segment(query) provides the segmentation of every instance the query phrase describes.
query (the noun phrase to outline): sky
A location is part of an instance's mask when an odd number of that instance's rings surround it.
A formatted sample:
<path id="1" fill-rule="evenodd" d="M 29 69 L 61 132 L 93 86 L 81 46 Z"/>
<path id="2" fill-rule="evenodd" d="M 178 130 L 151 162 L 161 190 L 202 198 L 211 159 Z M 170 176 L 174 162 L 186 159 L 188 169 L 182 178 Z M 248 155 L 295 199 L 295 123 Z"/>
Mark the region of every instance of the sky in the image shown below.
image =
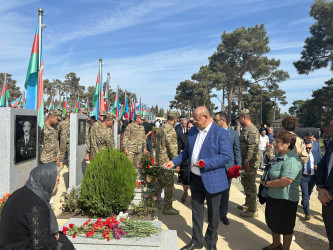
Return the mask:
<path id="1" fill-rule="evenodd" d="M 286 93 L 288 105 L 279 107 L 286 113 L 294 100 L 311 98 L 312 91 L 321 88 L 332 75 L 328 68 L 315 71 L 307 75 L 299 75 L 293 65 L 294 61 L 299 60 L 304 41 L 309 35 L 309 28 L 315 21 L 308 15 L 313 1 L 305 0 L 227 0 L 104 0 L 53 0 L 48 1 L 26 0 L 0 0 L 0 71 L 12 74 L 13 79 L 17 80 L 17 84 L 23 91 L 34 36 L 38 20 L 38 8 L 44 8 L 43 23 L 47 25 L 43 32 L 44 79 L 63 79 L 68 72 L 75 72 L 80 79 L 80 84 L 86 87 L 95 85 L 99 64 L 99 58 L 103 59 L 103 77 L 105 81 L 107 72 L 111 74 L 111 88 L 115 89 L 118 84 L 121 88 L 136 93 L 148 107 L 157 104 L 165 109 L 169 109 L 169 101 L 174 99 L 177 85 L 199 71 L 200 67 L 208 64 L 208 57 L 212 55 L 221 41 L 221 34 L 225 31 L 229 33 L 242 26 L 246 28 L 259 24 L 264 24 L 270 41 L 270 51 L 266 56 L 281 60 L 280 69 L 287 71 L 291 77 L 279 85 Z M 211 100 L 220 107 L 220 102 L 216 97 Z"/>

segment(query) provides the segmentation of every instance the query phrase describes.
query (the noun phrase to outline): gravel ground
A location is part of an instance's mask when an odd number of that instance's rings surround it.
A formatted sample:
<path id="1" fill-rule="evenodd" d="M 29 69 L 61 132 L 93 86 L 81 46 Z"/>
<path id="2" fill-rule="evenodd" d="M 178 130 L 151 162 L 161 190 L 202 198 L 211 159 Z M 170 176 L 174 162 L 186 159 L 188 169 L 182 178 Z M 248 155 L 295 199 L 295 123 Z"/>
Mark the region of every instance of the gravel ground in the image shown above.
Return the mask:
<path id="1" fill-rule="evenodd" d="M 321 250 L 325 250 L 329 248 L 324 224 L 322 219 L 321 212 L 322 207 L 321 204 L 317 198 L 318 194 L 314 187 L 313 193 L 310 198 L 310 212 L 311 218 L 308 222 L 304 220 L 304 214 L 303 209 L 301 205 L 301 189 L 300 192 L 300 201 L 299 201 L 294 231 L 294 235 L 296 243 L 304 249 L 307 250 L 314 250 L 312 249 Z M 236 186 L 242 191 L 244 191 L 239 178 L 232 183 L 238 184 Z M 257 186 L 259 186 L 260 177 L 262 174 L 262 172 L 258 170 L 256 182 Z M 259 206 L 258 209 L 264 213 L 265 209 L 265 204 L 261 205 L 258 201 Z"/>

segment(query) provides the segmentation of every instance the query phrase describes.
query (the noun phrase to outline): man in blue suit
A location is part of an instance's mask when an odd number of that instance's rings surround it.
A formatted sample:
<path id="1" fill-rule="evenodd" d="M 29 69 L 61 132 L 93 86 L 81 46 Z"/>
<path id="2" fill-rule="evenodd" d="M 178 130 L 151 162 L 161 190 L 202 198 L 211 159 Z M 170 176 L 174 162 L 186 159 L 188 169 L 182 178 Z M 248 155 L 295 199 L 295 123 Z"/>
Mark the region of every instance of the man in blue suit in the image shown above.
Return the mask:
<path id="1" fill-rule="evenodd" d="M 301 180 L 302 199 L 301 204 L 302 204 L 305 216 L 304 219 L 306 220 L 310 220 L 309 205 L 310 195 L 311 195 L 316 179 L 316 175 L 317 165 L 320 161 L 321 159 L 321 155 L 318 151 L 314 151 L 312 142 L 309 140 L 305 139 L 304 141 L 309 157 L 309 159 L 307 163 L 303 164 L 303 168 Z"/>
<path id="2" fill-rule="evenodd" d="M 232 161 L 226 164 L 225 165 L 225 169 L 227 173 L 229 169 L 230 168 L 235 165 L 237 165 L 241 166 L 241 162 L 242 162 L 240 149 L 239 136 L 238 132 L 232 129 L 228 126 L 227 114 L 224 112 L 219 112 L 215 114 L 214 123 L 226 130 L 228 132 L 231 145 L 233 153 L 232 156 Z M 220 207 L 220 218 L 222 221 L 224 225 L 229 225 L 230 223 L 227 217 L 228 207 L 230 188 L 226 190 L 222 192 L 222 197 Z M 231 181 L 231 177 L 230 179 L 227 175 L 229 186 L 230 187 Z"/>
<path id="3" fill-rule="evenodd" d="M 312 143 L 312 151 L 315 151 L 320 153 L 321 156 L 321 149 L 319 143 L 316 141 L 315 140 L 314 134 L 311 132 L 307 132 L 304 138 L 305 139 L 310 140 Z"/>
<path id="4" fill-rule="evenodd" d="M 184 150 L 176 158 L 163 164 L 164 168 L 172 168 L 179 165 L 188 159 L 188 176 L 191 190 L 192 216 L 193 232 L 192 241 L 181 250 L 186 250 L 199 249 L 203 247 L 203 237 L 202 233 L 204 217 L 204 201 L 207 200 L 208 214 L 208 225 L 204 240 L 208 243 L 208 249 L 212 250 L 216 249 L 217 237 L 218 239 L 217 231 L 219 223 L 219 208 L 223 190 L 228 190 L 229 186 L 224 165 L 232 160 L 232 151 L 228 134 L 226 130 L 212 123 L 209 112 L 206 107 L 200 106 L 194 111 L 193 115 L 195 127 L 190 130 L 188 136 L 188 143 Z"/>

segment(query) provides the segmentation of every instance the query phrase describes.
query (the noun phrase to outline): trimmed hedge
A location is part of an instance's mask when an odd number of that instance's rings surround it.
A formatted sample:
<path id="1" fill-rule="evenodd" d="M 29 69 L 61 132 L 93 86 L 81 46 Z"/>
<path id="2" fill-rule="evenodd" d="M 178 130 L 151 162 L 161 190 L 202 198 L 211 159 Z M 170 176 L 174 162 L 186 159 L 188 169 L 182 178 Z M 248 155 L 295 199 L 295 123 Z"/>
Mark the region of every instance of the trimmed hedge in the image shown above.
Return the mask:
<path id="1" fill-rule="evenodd" d="M 127 209 L 134 196 L 137 174 L 131 161 L 127 158 L 125 154 L 110 148 L 102 150 L 89 165 L 85 173 L 81 186 L 81 190 L 80 201 L 85 211 L 99 217 L 106 217 L 112 214 L 118 214 L 119 212 Z"/>

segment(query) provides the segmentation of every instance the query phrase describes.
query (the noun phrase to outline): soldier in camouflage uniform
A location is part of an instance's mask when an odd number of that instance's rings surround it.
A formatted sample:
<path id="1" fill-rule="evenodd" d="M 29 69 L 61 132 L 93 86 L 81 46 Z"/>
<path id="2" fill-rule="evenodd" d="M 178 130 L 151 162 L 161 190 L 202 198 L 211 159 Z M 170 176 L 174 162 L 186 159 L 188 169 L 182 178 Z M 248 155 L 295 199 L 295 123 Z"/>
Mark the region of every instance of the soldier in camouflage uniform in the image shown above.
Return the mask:
<path id="1" fill-rule="evenodd" d="M 67 112 L 65 118 L 65 120 L 61 121 L 58 126 L 58 132 L 60 136 L 60 168 L 63 168 L 64 159 L 67 153 L 68 158 L 69 156 L 69 151 L 70 133 L 70 114 L 71 113 Z"/>
<path id="2" fill-rule="evenodd" d="M 174 126 L 177 122 L 177 118 L 175 115 L 169 114 L 167 119 L 167 123 L 163 126 L 158 129 L 155 140 L 156 150 L 156 160 L 159 166 L 163 166 L 163 162 L 164 163 L 171 160 L 177 156 L 177 152 L 178 148 L 176 130 L 175 132 Z M 157 177 L 157 181 L 155 186 L 154 193 L 158 197 L 160 194 L 162 189 L 164 188 L 165 193 L 163 214 L 170 215 L 175 215 L 179 214 L 179 211 L 173 208 L 172 205 L 173 194 L 174 186 L 173 171 L 166 169 L 162 168 L 158 170 Z"/>
<path id="3" fill-rule="evenodd" d="M 242 130 L 239 138 L 240 142 L 240 146 L 242 161 L 242 167 L 245 171 L 244 175 L 242 176 L 241 180 L 244 190 L 246 197 L 245 205 L 238 206 L 239 209 L 247 210 L 239 214 L 243 217 L 252 217 L 252 218 L 257 216 L 257 203 L 256 199 L 257 195 L 257 190 L 255 182 L 257 170 L 260 163 L 260 157 L 259 144 L 260 138 L 259 131 L 251 121 L 251 118 L 248 109 L 243 109 L 240 113 L 239 120 L 242 127 Z"/>
<path id="4" fill-rule="evenodd" d="M 147 151 L 146 141 L 144 127 L 141 125 L 143 116 L 142 114 L 136 114 L 134 122 L 127 126 L 124 133 L 123 142 L 123 146 L 124 152 L 132 162 L 135 168 L 138 169 L 138 166 L 141 160 L 142 154 L 142 149 L 144 149 L 144 153 L 148 152 Z"/>
<path id="5" fill-rule="evenodd" d="M 115 146 L 113 133 L 112 129 L 114 122 L 116 118 L 114 114 L 110 113 L 108 113 L 108 114 L 104 116 L 104 120 L 98 124 L 100 125 L 92 126 L 90 138 L 91 145 L 90 160 L 92 161 L 101 150 L 108 148 L 114 148 Z"/>
<path id="6" fill-rule="evenodd" d="M 61 111 L 57 110 L 53 110 L 49 112 L 49 114 L 44 123 L 44 127 L 41 133 L 40 140 L 41 151 L 40 156 L 40 162 L 44 164 L 54 162 L 56 162 L 57 166 L 60 166 L 60 158 L 59 160 L 60 154 L 58 136 L 58 130 L 56 130 L 53 126 L 57 125 L 59 121 L 63 120 L 62 119 L 61 115 L 62 115 Z"/>

